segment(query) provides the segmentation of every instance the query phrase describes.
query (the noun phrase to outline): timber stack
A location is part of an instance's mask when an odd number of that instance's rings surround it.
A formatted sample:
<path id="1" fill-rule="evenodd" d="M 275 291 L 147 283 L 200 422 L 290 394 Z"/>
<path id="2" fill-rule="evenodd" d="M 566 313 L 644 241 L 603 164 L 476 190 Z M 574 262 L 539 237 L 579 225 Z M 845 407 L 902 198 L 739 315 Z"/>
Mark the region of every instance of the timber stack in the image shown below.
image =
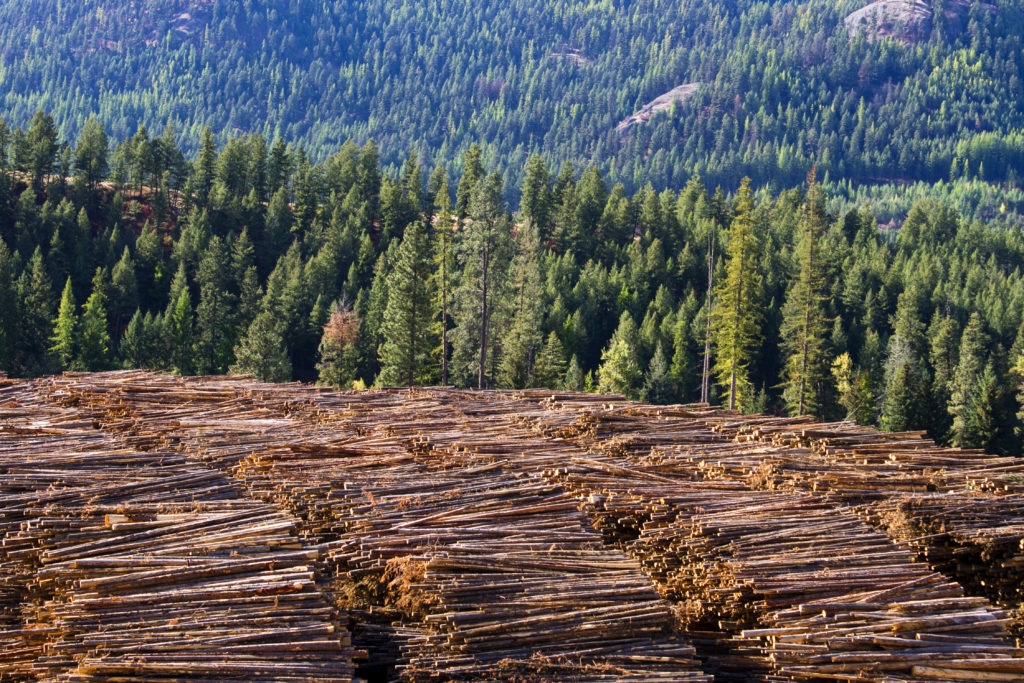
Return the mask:
<path id="1" fill-rule="evenodd" d="M 239 376 L 184 379 L 134 371 L 6 383 L 0 389 L 0 521 L 4 554 L 0 563 L 0 637 L 12 663 L 0 662 L 0 680 L 209 680 L 214 664 L 249 680 L 461 680 L 483 678 L 506 680 L 1024 680 L 1024 654 L 1014 639 L 1010 609 L 1021 606 L 1024 469 L 1015 461 L 937 447 L 919 434 L 885 434 L 849 423 L 816 424 L 808 419 L 742 415 L 704 405 L 652 407 L 609 396 L 542 391 L 384 390 L 337 392 L 295 384 L 267 386 Z M 218 620 L 217 605 L 244 617 L 232 626 Z M 152 606 L 158 597 L 173 606 L 162 616 Z"/>

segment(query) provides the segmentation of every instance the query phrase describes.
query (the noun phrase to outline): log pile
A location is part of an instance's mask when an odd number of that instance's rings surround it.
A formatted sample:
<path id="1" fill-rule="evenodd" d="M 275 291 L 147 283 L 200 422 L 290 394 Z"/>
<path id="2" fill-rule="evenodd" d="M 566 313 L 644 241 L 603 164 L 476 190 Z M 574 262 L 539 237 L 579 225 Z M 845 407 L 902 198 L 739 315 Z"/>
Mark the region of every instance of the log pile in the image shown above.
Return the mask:
<path id="1" fill-rule="evenodd" d="M 20 414 L 0 407 L 0 523 L 2 531 L 0 566 L 4 618 L 0 680 L 109 681 L 350 681 L 354 672 L 349 636 L 317 587 L 313 571 L 320 549 L 305 546 L 297 536 L 298 519 L 239 494 L 239 487 L 218 472 L 194 464 L 178 453 L 127 449 L 84 424 L 73 411 L 32 411 Z"/>
<path id="2" fill-rule="evenodd" d="M 318 554 L 285 570 L 308 572 L 351 617 L 351 630 L 372 661 L 361 672 L 413 680 L 516 679 L 757 680 L 1024 680 L 1024 654 L 1009 635 L 1011 616 L 981 595 L 1015 606 L 1020 602 L 1024 469 L 1014 461 L 937 447 L 919 434 L 884 434 L 848 423 L 820 425 L 803 418 L 748 416 L 703 405 L 652 407 L 627 402 L 620 397 L 538 391 L 476 392 L 445 390 L 334 392 L 298 385 L 263 385 L 242 377 L 181 379 L 128 372 L 55 378 L 3 403 L 14 387 L 0 387 L 0 412 L 52 413 L 47 429 L 89 430 L 95 425 L 124 452 L 159 456 L 184 472 L 214 472 L 253 508 L 299 521 L 284 535 Z M 38 602 L 23 593 L 0 593 L 0 600 Z M 31 585 L 40 568 L 19 569 Z M 129 518 L 121 524 L 146 524 L 154 520 Z"/>
<path id="3" fill-rule="evenodd" d="M 336 571 L 339 592 L 352 592 L 371 606 L 397 611 L 402 618 L 374 644 L 377 656 L 388 656 L 387 638 L 399 632 L 397 674 L 412 680 L 479 679 L 497 670 L 509 678 L 560 677 L 706 681 L 691 645 L 674 631 L 673 607 L 660 597 L 635 560 L 605 545 L 578 509 L 578 501 L 556 487 L 505 466 L 520 455 L 513 443 L 502 449 L 508 404 L 467 391 L 442 402 L 435 397 L 412 398 L 389 392 L 352 396 L 296 395 L 293 387 L 244 387 L 236 396 L 218 395 L 223 386 L 188 387 L 191 382 L 162 380 L 139 387 L 137 379 L 121 376 L 119 392 L 68 384 L 54 392 L 122 433 L 129 443 L 158 444 L 231 471 L 254 497 L 288 507 L 303 518 L 306 535 L 324 546 L 326 563 Z M 462 457 L 432 446 L 466 438 L 465 421 L 468 413 L 481 421 L 469 440 L 492 451 L 483 459 Z M 189 407 L 174 408 L 165 421 L 162 406 L 187 396 Z M 357 633 L 380 635 L 385 629 L 356 626 Z M 257 444 L 261 449 L 247 451 L 238 444 Z M 465 442 L 453 447 L 466 454 Z"/>

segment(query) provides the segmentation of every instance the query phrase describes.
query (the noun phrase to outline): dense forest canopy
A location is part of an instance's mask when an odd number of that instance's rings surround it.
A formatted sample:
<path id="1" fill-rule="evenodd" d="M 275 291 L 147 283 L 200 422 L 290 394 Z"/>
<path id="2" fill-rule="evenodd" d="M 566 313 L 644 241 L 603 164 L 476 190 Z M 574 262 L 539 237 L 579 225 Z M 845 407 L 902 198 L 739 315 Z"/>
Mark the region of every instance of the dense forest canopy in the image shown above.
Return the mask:
<path id="1" fill-rule="evenodd" d="M 529 155 L 540 152 L 552 167 L 596 165 L 611 183 L 622 182 L 632 192 L 647 185 L 678 190 L 698 174 L 707 186 L 735 189 L 744 175 L 778 190 L 799 184 L 814 162 L 824 181 L 864 184 L 977 180 L 1015 187 L 1024 171 L 1024 11 L 1019 0 L 936 0 L 898 26 L 863 9 L 864 0 L 811 1 L 611 0 L 406 2 L 397 0 L 2 0 L 0 9 L 0 110 L 13 124 L 26 125 L 39 107 L 51 113 L 61 133 L 75 138 L 95 112 L 115 138 L 129 137 L 141 123 L 156 132 L 171 122 L 189 154 L 198 148 L 202 127 L 210 124 L 223 144 L 229 136 L 258 133 L 302 145 L 313 159 L 323 160 L 348 139 L 380 144 L 384 168 L 395 172 L 407 154 L 416 150 L 425 164 L 457 165 L 472 142 L 482 144 L 484 162 L 500 170 L 511 187 L 518 187 Z M 695 88 L 636 126 L 619 125 L 660 95 L 687 83 Z"/>
<path id="2" fill-rule="evenodd" d="M 838 212 L 813 172 L 799 188 L 771 193 L 746 182 L 728 197 L 692 178 L 679 192 L 612 185 L 596 166 L 550 168 L 540 155 L 525 163 L 516 211 L 504 201 L 508 189 L 476 145 L 465 152 L 458 175 L 440 165 L 429 171 L 411 154 L 397 173 L 382 172 L 378 147 L 348 142 L 317 164 L 300 148 L 259 136 L 231 137 L 219 148 L 208 129 L 191 159 L 177 145 L 173 128 L 154 136 L 143 129 L 113 145 L 101 123 L 90 118 L 77 139 L 63 141 L 51 116 L 37 111 L 27 128 L 0 125 L 0 370 L 22 377 L 58 371 L 142 367 L 185 374 L 247 372 L 269 381 L 314 380 L 341 387 L 443 383 L 477 387 L 543 387 L 616 392 L 658 403 L 706 399 L 750 411 L 772 410 L 854 420 L 896 431 L 924 429 L 941 442 L 1019 453 L 1024 416 L 1024 233 L 965 219 L 935 198 L 918 200 L 897 230 L 881 230 L 868 210 Z"/>

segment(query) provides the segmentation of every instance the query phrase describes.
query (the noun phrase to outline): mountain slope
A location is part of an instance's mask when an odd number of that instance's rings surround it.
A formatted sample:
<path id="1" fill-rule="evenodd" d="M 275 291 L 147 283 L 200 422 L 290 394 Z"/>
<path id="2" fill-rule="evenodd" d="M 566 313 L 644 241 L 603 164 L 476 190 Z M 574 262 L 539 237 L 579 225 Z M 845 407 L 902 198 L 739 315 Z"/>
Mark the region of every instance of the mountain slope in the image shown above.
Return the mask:
<path id="1" fill-rule="evenodd" d="M 886 39 L 875 32 L 850 30 L 847 18 L 868 4 L 860 0 L 830 4 L 823 0 L 720 3 L 703 0 L 444 2 L 409 3 L 396 0 L 86 0 L 1 0 L 0 13 L 0 114 L 23 125 L 39 106 L 53 113 L 66 135 L 74 137 L 89 114 L 98 113 L 116 138 L 130 136 L 141 122 L 158 131 L 170 120 L 192 149 L 204 124 L 225 134 L 259 132 L 301 144 L 319 158 L 349 138 L 374 139 L 396 155 L 384 161 L 396 165 L 407 152 L 416 148 L 428 162 L 455 162 L 472 141 L 483 142 L 487 160 L 520 170 L 531 152 L 543 152 L 551 162 L 597 163 L 613 180 L 632 185 L 678 186 L 699 172 L 709 184 L 735 185 L 743 174 L 781 186 L 798 182 L 815 160 L 827 176 L 862 182 L 972 178 L 1015 182 L 1024 167 L 1024 51 L 1021 0 L 1006 0 L 933 11 L 930 2 L 915 21 L 915 41 Z M 641 111 L 644 104 L 684 83 L 707 84 L 674 109 L 670 105 L 621 136 L 616 125 Z"/>

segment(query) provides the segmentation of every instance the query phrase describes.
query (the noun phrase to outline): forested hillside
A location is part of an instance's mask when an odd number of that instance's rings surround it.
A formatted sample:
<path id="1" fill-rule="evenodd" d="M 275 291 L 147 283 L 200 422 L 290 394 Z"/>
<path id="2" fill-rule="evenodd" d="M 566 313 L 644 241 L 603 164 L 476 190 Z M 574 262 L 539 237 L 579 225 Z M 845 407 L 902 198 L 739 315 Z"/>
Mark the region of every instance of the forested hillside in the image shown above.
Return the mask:
<path id="1" fill-rule="evenodd" d="M 0 9 L 0 113 L 25 126 L 39 107 L 52 113 L 61 133 L 75 138 L 94 112 L 117 138 L 129 137 L 141 123 L 154 132 L 173 122 L 187 152 L 197 150 L 203 125 L 210 125 L 224 144 L 228 136 L 258 133 L 302 145 L 314 159 L 323 160 L 349 139 L 380 144 L 384 167 L 395 171 L 407 154 L 417 150 L 425 164 L 457 164 L 472 142 L 481 143 L 484 159 L 517 188 L 528 156 L 540 152 L 555 169 L 565 161 L 596 165 L 609 181 L 636 191 L 647 185 L 679 189 L 693 176 L 734 191 L 743 175 L 780 189 L 798 184 L 816 161 L 823 180 L 871 183 L 980 180 L 1015 185 L 1024 169 L 1024 16 L 1020 0 L 910 2 L 895 17 L 862 0 L 825 1 L 719 2 L 710 0 L 407 2 L 396 0 L 81 0 L 2 0 Z M 680 86 L 681 101 L 666 103 L 622 126 L 658 97 Z"/>
<path id="2" fill-rule="evenodd" d="M 898 230 L 880 230 L 869 211 L 829 212 L 830 200 L 813 174 L 800 187 L 772 195 L 746 184 L 728 197 L 692 179 L 678 192 L 643 189 L 631 194 L 592 167 L 552 169 L 537 155 L 522 168 L 521 203 L 514 213 L 503 199 L 509 189 L 475 145 L 463 156 L 460 175 L 439 166 L 428 173 L 413 155 L 396 175 L 382 171 L 377 146 L 347 143 L 317 164 L 297 147 L 258 136 L 231 138 L 219 149 L 208 130 L 191 160 L 175 144 L 174 130 L 112 142 L 99 122 L 90 119 L 77 139 L 64 142 L 50 116 L 39 111 L 26 129 L 0 126 L 0 370 L 19 376 L 71 370 L 141 367 L 186 374 L 249 372 L 268 380 L 316 380 L 337 386 L 453 383 L 459 386 L 572 388 L 622 393 L 657 403 L 706 399 L 741 408 L 853 419 L 895 431 L 926 429 L 940 441 L 1018 453 L 1024 396 L 1024 234 L 966 219 L 935 199 L 918 201 Z"/>

